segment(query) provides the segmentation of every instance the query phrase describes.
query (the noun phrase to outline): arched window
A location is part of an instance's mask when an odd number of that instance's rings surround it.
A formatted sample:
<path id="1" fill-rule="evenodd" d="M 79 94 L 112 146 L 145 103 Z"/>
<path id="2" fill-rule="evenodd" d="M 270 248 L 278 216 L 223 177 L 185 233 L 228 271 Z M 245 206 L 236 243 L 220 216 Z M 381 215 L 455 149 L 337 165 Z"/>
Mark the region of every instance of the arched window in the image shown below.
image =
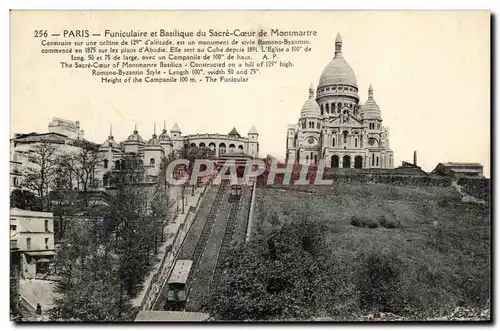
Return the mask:
<path id="1" fill-rule="evenodd" d="M 331 106 L 332 113 L 336 113 L 335 107 L 335 103 L 332 103 Z"/>
<path id="2" fill-rule="evenodd" d="M 375 157 L 373 153 L 372 155 L 372 166 L 376 165 L 375 164 Z"/>
<path id="3" fill-rule="evenodd" d="M 343 168 L 350 168 L 351 166 L 351 157 L 349 155 L 345 155 L 343 158 Z"/>
<path id="4" fill-rule="evenodd" d="M 340 111 L 342 106 L 341 103 L 338 103 L 337 106 L 337 112 L 339 112 Z"/>
<path id="5" fill-rule="evenodd" d="M 344 144 L 347 143 L 347 139 L 348 131 L 343 131 L 343 140 Z"/>
<path id="6" fill-rule="evenodd" d="M 321 116 L 322 115 L 324 114 L 324 108 L 323 103 L 320 107 Z"/>
<path id="7" fill-rule="evenodd" d="M 219 144 L 219 156 L 224 155 L 226 152 L 226 145 L 224 143 L 220 143 L 222 144 Z"/>
<path id="8" fill-rule="evenodd" d="M 243 145 L 239 145 L 238 147 L 238 151 L 241 153 L 245 152 L 244 151 L 244 149 Z"/>
<path id="9" fill-rule="evenodd" d="M 230 144 L 229 147 L 229 151 L 230 153 L 234 152 L 235 148 L 235 145 L 234 144 Z"/>
<path id="10" fill-rule="evenodd" d="M 329 104 L 326 104 L 326 112 L 328 115 L 329 111 Z"/>
<path id="11" fill-rule="evenodd" d="M 376 162 L 376 166 L 379 166 L 379 158 L 377 155 Z"/>
<path id="12" fill-rule="evenodd" d="M 152 158 L 150 160 L 150 165 L 155 165 L 155 160 L 156 159 Z"/>
<path id="13" fill-rule="evenodd" d="M 209 147 L 212 151 L 215 151 L 216 147 L 216 144 L 215 143 L 211 143 L 210 142 Z"/>
<path id="14" fill-rule="evenodd" d="M 355 138 L 355 147 L 358 147 L 358 140 L 359 139 Z"/>
<path id="15" fill-rule="evenodd" d="M 108 160 L 106 159 L 104 159 L 104 168 L 106 168 L 107 170 L 108 166 Z"/>
<path id="16" fill-rule="evenodd" d="M 339 156 L 337 155 L 333 155 L 331 158 L 331 167 L 334 168 L 339 168 Z"/>
<path id="17" fill-rule="evenodd" d="M 196 144 L 195 143 L 191 143 L 190 146 L 191 148 L 196 147 Z"/>
<path id="18" fill-rule="evenodd" d="M 332 146 L 335 147 L 335 137 L 333 137 L 332 142 Z"/>
<path id="19" fill-rule="evenodd" d="M 355 157 L 354 165 L 354 169 L 355 168 L 359 169 L 362 168 L 363 159 L 361 155 L 360 157 L 359 155 Z"/>
<path id="20" fill-rule="evenodd" d="M 206 147 L 205 143 L 203 142 L 202 141 L 199 145 L 200 148 L 202 148 Z"/>

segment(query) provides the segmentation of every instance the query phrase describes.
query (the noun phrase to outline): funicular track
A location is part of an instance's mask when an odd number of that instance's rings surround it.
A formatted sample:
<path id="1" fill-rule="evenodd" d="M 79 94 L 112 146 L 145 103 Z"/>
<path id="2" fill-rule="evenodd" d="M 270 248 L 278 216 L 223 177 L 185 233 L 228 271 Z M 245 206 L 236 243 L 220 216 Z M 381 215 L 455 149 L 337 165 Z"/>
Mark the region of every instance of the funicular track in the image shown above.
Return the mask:
<path id="1" fill-rule="evenodd" d="M 222 275 L 222 271 L 224 270 L 223 264 L 227 256 L 228 250 L 229 250 L 234 231 L 239 209 L 241 198 L 240 196 L 231 196 L 231 207 L 226 227 L 222 241 L 217 258 L 216 266 L 212 277 L 211 284 L 211 288 L 214 289 L 216 288 L 219 282 Z"/>
<path id="2" fill-rule="evenodd" d="M 198 240 L 191 258 L 193 262 L 193 266 L 190 272 L 187 280 L 187 284 L 189 288 L 188 292 L 190 289 L 193 278 L 193 276 L 197 268 L 206 245 L 212 228 L 215 222 L 218 210 L 225 192 L 225 186 L 221 183 L 214 201 L 204 225 L 202 232 Z"/>

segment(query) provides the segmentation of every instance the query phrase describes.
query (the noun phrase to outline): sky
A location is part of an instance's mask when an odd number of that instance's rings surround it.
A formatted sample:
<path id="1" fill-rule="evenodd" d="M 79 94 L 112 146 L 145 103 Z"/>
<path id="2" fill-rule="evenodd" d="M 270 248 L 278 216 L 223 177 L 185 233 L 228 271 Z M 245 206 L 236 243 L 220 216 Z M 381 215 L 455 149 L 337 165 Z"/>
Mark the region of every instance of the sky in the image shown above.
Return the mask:
<path id="1" fill-rule="evenodd" d="M 485 175 L 490 174 L 490 14 L 484 11 L 461 11 L 433 12 L 429 11 L 387 12 L 358 11 L 332 12 L 148 12 L 102 12 L 35 12 L 13 13 L 11 19 L 11 133 L 47 132 L 47 126 L 53 116 L 79 121 L 87 139 L 96 142 L 105 142 L 112 124 L 115 141 L 124 140 L 134 129 L 135 123 L 143 139 L 150 139 L 156 122 L 158 133 L 166 120 L 167 131 L 177 122 L 183 134 L 200 133 L 227 133 L 234 127 L 244 136 L 253 124 L 259 132 L 260 157 L 269 154 L 284 160 L 287 125 L 297 123 L 302 105 L 308 97 L 308 87 L 312 83 L 316 86 L 323 70 L 334 55 L 334 42 L 337 31 L 342 35 L 344 57 L 355 71 L 361 103 L 366 101 L 370 83 L 374 89 L 374 97 L 382 112 L 383 124 L 389 127 L 395 165 L 400 165 L 402 161 L 412 161 L 414 149 L 418 154 L 418 164 L 429 172 L 440 162 L 478 162 L 484 165 Z M 149 84 L 136 85 L 118 84 L 102 84 L 88 72 L 60 68 L 61 57 L 40 53 L 40 40 L 33 37 L 33 31 L 41 28 L 53 31 L 75 28 L 97 31 L 139 29 L 143 30 L 174 29 L 195 31 L 199 29 L 290 30 L 316 30 L 319 35 L 310 38 L 312 51 L 282 55 L 280 59 L 293 61 L 294 67 L 269 69 L 243 83 Z"/>

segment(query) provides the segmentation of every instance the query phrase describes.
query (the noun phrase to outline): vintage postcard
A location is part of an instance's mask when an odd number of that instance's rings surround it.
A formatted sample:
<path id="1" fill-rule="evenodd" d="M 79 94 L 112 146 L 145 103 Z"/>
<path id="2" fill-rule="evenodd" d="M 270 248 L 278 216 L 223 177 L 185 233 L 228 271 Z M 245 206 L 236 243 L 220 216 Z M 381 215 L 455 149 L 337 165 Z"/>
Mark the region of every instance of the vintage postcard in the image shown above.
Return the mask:
<path id="1" fill-rule="evenodd" d="M 132 322 L 213 321 L 268 322 L 490 321 L 491 279 L 490 126 L 490 11 L 10 11 L 10 80 L 11 84 L 10 169 L 10 317 L 14 322 Z"/>

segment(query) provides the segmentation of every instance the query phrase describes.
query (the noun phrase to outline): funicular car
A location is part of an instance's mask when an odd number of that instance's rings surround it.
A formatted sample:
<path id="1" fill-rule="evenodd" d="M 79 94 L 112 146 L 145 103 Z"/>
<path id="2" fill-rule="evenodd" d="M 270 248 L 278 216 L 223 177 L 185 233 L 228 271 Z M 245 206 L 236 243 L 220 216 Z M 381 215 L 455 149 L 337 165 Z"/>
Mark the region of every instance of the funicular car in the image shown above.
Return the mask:
<path id="1" fill-rule="evenodd" d="M 193 260 L 177 260 L 173 270 L 167 283 L 168 287 L 167 294 L 167 298 L 165 306 L 168 310 L 182 310 L 185 305 L 188 293 L 187 282 L 188 276 L 190 272 L 192 266 Z"/>
<path id="2" fill-rule="evenodd" d="M 230 200 L 232 201 L 236 200 L 240 198 L 242 194 L 242 185 L 238 184 L 233 184 L 235 185 L 231 185 Z"/>

